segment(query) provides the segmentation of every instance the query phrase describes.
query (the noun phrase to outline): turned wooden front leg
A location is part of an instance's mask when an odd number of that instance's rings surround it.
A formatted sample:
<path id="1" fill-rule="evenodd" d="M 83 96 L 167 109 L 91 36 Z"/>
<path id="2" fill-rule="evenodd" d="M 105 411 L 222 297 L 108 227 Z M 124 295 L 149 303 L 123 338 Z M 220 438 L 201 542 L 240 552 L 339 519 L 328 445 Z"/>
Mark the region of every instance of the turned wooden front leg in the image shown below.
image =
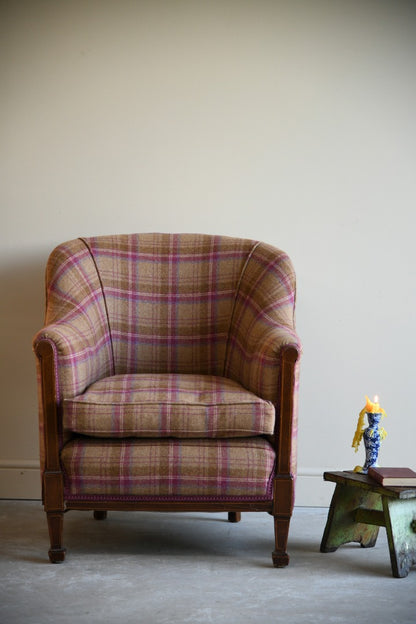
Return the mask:
<path id="1" fill-rule="evenodd" d="M 52 563 L 59 563 L 64 562 L 66 550 L 62 545 L 63 529 L 63 512 L 47 512 L 47 518 L 50 541 L 50 549 L 48 552 L 49 558 Z"/>
<path id="2" fill-rule="evenodd" d="M 294 503 L 294 483 L 292 475 L 283 475 L 275 478 L 274 485 L 274 507 L 273 511 L 274 521 L 275 545 L 275 549 L 272 553 L 272 559 L 274 567 L 284 567 L 288 565 L 289 561 L 289 556 L 287 552 L 287 548 L 289 529 Z"/>
<path id="3" fill-rule="evenodd" d="M 291 516 L 275 516 L 274 519 L 275 543 L 275 549 L 272 553 L 272 559 L 274 567 L 286 567 L 289 563 L 289 556 L 287 552 L 288 535 Z"/>
<path id="4" fill-rule="evenodd" d="M 320 548 L 320 551 L 324 553 L 334 552 L 340 545 L 352 542 L 356 542 L 360 543 L 362 547 L 371 547 L 375 545 L 378 536 L 379 526 L 375 526 L 356 521 L 354 515 L 357 509 L 362 508 L 377 511 L 382 511 L 382 501 L 380 495 L 357 487 L 341 484 L 337 484 L 331 503 L 325 528 Z"/>
<path id="5" fill-rule="evenodd" d="M 53 563 L 60 563 L 64 561 L 66 549 L 62 546 L 63 534 L 63 522 L 64 512 L 63 489 L 63 480 L 61 471 L 47 471 L 44 475 L 44 505 L 47 517 L 48 528 L 50 540 L 49 560 Z"/>

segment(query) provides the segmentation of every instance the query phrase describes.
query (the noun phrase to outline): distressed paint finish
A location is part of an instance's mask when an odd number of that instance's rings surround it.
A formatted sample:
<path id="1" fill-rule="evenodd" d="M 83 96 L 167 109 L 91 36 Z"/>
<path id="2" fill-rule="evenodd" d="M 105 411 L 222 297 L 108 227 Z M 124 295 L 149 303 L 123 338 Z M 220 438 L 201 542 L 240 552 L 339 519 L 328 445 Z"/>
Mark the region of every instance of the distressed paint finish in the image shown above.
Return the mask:
<path id="1" fill-rule="evenodd" d="M 359 488 L 338 484 L 336 487 L 329 512 L 328 520 L 321 545 L 321 552 L 333 552 L 341 545 L 352 542 L 356 542 L 360 543 L 362 547 L 371 547 L 375 545 L 378 536 L 379 526 L 372 526 L 362 522 L 357 522 L 354 518 L 354 513 L 357 508 L 367 508 L 377 510 L 382 510 L 382 505 L 381 496 L 376 493 L 367 492 Z"/>
<path id="2" fill-rule="evenodd" d="M 320 548 L 322 553 L 333 552 L 341 545 L 351 542 L 359 542 L 363 548 L 375 546 L 380 525 L 386 527 L 393 576 L 397 578 L 406 577 L 412 565 L 416 565 L 416 488 L 382 487 L 366 476 L 350 472 L 326 472 L 323 479 L 337 483 L 332 500 Z"/>
<path id="3" fill-rule="evenodd" d="M 389 499 L 385 498 L 383 501 L 385 520 L 393 575 L 398 578 L 407 576 L 411 566 L 416 564 L 416 499 L 400 500 Z"/>

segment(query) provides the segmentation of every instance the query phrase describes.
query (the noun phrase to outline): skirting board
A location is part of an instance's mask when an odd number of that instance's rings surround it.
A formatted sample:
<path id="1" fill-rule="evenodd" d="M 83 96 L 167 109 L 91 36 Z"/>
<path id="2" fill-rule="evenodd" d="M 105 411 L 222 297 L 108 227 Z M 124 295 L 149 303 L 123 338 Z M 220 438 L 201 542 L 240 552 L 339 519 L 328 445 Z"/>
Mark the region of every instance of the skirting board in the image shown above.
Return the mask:
<path id="1" fill-rule="evenodd" d="M 0 498 L 7 499 L 41 499 L 41 480 L 40 475 L 39 462 L 35 460 L 0 460 Z"/>
<path id="2" fill-rule="evenodd" d="M 34 460 L 2 460 L 0 464 L 0 498 L 7 499 L 41 499 L 41 489 L 40 472 L 38 462 Z M 322 476 L 325 469 L 305 469 L 299 468 L 296 484 L 296 506 L 311 507 L 329 507 L 333 491 L 330 483 L 324 482 Z"/>
<path id="3" fill-rule="evenodd" d="M 295 505 L 302 507 L 329 507 L 332 497 L 335 485 L 323 480 L 323 473 L 331 468 L 313 469 L 309 469 L 299 468 L 296 481 L 295 500 Z M 337 470 L 337 468 L 332 468 L 332 470 Z"/>

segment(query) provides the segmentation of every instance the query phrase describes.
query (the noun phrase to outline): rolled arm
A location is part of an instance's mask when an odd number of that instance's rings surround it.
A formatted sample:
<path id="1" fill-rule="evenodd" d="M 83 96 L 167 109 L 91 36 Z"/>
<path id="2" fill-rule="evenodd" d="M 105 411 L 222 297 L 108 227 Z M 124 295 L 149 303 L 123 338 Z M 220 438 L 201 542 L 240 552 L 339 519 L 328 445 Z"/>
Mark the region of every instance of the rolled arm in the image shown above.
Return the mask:
<path id="1" fill-rule="evenodd" d="M 227 372 L 231 377 L 259 396 L 274 403 L 276 410 L 276 417 L 274 441 L 277 453 L 276 475 L 295 476 L 297 469 L 297 428 L 299 363 L 301 352 L 301 346 L 295 333 L 284 327 L 275 326 L 258 336 L 254 333 L 245 336 L 239 341 L 234 343 L 234 357 Z"/>
<path id="2" fill-rule="evenodd" d="M 285 514 L 293 504 L 294 480 L 296 473 L 297 451 L 297 406 L 299 363 L 302 348 L 295 328 L 296 277 L 292 263 L 286 254 L 264 244 L 258 244 L 248 259 L 239 284 L 230 328 L 225 373 L 262 398 L 272 402 L 276 409 L 274 444 L 276 451 L 276 486 L 280 492 L 276 499 L 284 502 Z"/>
<path id="3" fill-rule="evenodd" d="M 95 328 L 89 317 L 81 312 L 64 321 L 53 323 L 40 330 L 33 339 L 33 347 L 36 357 L 37 365 L 40 439 L 40 452 L 41 472 L 49 471 L 54 479 L 60 470 L 59 449 L 62 444 L 62 428 L 59 421 L 60 405 L 62 398 L 76 396 L 94 381 L 111 373 L 112 363 L 110 339 L 105 327 Z"/>
<path id="4" fill-rule="evenodd" d="M 295 332 L 283 326 L 273 325 L 265 330 L 264 326 L 260 325 L 252 327 L 250 333 L 239 333 L 231 337 L 230 341 L 233 345 L 230 349 L 230 356 L 227 363 L 227 375 L 234 379 L 259 396 L 273 402 L 277 407 L 280 403 L 279 391 L 281 368 L 283 355 L 289 348 L 295 351 L 298 359 L 301 353 L 301 345 Z"/>
<path id="5" fill-rule="evenodd" d="M 34 351 L 39 356 L 41 344 L 46 342 L 51 345 L 54 354 L 55 370 L 55 379 L 57 386 L 57 393 L 60 398 L 74 396 L 82 392 L 94 381 L 112 373 L 113 362 L 111 350 L 111 339 L 106 327 L 101 325 L 97 327 L 85 313 L 80 312 L 69 320 L 53 323 L 40 330 L 35 336 L 33 342 Z"/>
<path id="6" fill-rule="evenodd" d="M 262 398 L 272 401 L 277 407 L 280 401 L 279 384 L 282 354 L 287 347 L 292 347 L 300 354 L 300 343 L 296 333 L 294 317 L 296 293 L 296 281 L 294 269 L 288 255 L 263 243 L 259 243 L 253 250 L 245 266 L 240 279 L 230 326 L 226 365 L 226 373 Z"/>

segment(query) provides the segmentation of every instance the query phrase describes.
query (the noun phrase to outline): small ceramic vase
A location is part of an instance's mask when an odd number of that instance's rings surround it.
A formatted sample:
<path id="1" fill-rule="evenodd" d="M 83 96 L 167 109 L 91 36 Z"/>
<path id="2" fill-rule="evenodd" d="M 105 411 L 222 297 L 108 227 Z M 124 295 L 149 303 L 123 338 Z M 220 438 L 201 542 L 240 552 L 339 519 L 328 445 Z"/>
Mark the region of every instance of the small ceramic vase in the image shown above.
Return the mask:
<path id="1" fill-rule="evenodd" d="M 379 424 L 382 417 L 382 413 L 374 413 L 366 412 L 368 421 L 368 426 L 364 431 L 363 435 L 366 457 L 365 463 L 361 470 L 363 474 L 368 474 L 368 467 L 377 466 L 377 461 L 382 439 L 379 429 Z"/>

